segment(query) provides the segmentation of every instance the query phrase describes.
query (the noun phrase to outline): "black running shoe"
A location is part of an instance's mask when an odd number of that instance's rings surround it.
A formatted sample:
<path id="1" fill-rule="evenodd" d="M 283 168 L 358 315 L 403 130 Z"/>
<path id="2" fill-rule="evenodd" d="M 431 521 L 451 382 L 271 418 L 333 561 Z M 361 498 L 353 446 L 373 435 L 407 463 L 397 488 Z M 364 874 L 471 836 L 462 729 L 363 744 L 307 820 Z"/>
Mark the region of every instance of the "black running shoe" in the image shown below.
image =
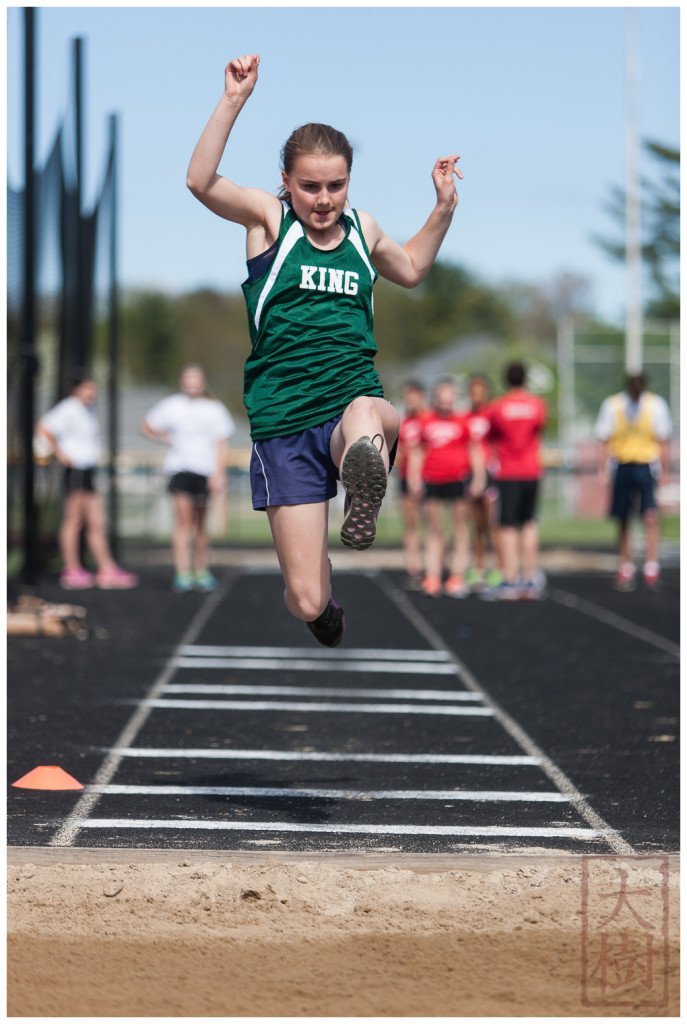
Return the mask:
<path id="1" fill-rule="evenodd" d="M 343 524 L 341 530 L 341 539 L 343 544 L 357 550 L 363 550 L 371 546 L 375 539 L 377 518 L 387 488 L 387 471 L 380 451 L 373 442 L 379 438 L 383 446 L 384 441 L 380 434 L 371 439 L 365 435 L 350 446 L 344 459 L 341 470 L 341 477 L 346 493 Z"/>
<path id="2" fill-rule="evenodd" d="M 309 629 L 317 640 L 322 644 L 329 647 L 336 647 L 341 643 L 345 629 L 345 621 L 343 608 L 331 597 L 329 602 L 319 617 L 313 621 L 305 622 Z"/>

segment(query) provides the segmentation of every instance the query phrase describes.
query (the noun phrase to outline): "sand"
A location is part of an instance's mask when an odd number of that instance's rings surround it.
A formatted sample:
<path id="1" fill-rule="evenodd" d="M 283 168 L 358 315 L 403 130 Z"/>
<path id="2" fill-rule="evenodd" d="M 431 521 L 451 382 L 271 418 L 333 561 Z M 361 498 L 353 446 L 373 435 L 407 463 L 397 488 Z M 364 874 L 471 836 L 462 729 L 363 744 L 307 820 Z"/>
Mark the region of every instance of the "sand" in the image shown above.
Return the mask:
<path id="1" fill-rule="evenodd" d="M 617 862 L 590 860 L 589 898 L 583 904 L 582 859 L 547 856 L 506 857 L 472 856 L 451 861 L 422 858 L 392 864 L 376 859 L 265 859 L 206 853 L 129 857 L 130 863 L 99 862 L 96 852 L 76 863 L 31 863 L 31 850 L 8 863 L 8 1013 L 12 1016 L 580 1016 L 677 1016 L 679 1012 L 678 911 L 678 860 L 670 857 L 663 924 L 656 863 L 622 858 L 628 870 L 628 892 L 643 887 L 649 895 L 631 897 L 643 924 L 626 907 L 606 929 L 618 949 L 619 926 L 625 931 L 622 978 L 609 967 L 606 989 L 600 988 L 600 969 L 591 977 L 586 996 L 602 1005 L 586 1005 L 582 981 L 583 936 L 593 965 L 600 948 L 598 923 L 612 912 L 615 898 L 601 906 L 611 881 L 618 878 Z M 647 984 L 646 925 L 653 926 L 652 974 Z"/>

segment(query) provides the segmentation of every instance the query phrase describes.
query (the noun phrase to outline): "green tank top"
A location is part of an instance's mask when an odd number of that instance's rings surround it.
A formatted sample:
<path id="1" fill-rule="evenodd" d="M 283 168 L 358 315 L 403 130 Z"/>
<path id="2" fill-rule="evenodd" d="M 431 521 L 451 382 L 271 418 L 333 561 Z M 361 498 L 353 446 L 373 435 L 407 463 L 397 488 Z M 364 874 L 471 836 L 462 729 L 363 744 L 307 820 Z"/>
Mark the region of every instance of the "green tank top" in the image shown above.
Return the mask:
<path id="1" fill-rule="evenodd" d="M 244 368 L 244 401 L 249 417 L 253 441 L 289 435 L 323 423 L 343 411 L 354 398 L 364 395 L 383 397 L 383 387 L 373 364 L 377 349 L 373 335 L 373 285 L 377 278 L 356 212 L 347 208 L 340 219 L 346 235 L 336 248 L 324 252 L 311 244 L 291 206 L 284 201 L 278 241 L 266 254 L 249 262 L 249 278 L 241 285 L 247 307 L 252 349 Z"/>

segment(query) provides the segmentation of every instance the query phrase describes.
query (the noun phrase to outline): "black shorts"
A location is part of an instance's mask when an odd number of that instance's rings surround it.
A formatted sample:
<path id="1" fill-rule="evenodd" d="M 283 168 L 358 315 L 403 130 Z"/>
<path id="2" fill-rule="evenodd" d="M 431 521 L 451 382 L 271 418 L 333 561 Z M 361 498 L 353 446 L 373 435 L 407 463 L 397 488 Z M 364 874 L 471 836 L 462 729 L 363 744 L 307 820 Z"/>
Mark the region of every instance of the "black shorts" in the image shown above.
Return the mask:
<path id="1" fill-rule="evenodd" d="M 182 493 L 191 496 L 197 504 L 204 504 L 207 500 L 209 493 L 209 485 L 207 476 L 188 471 L 182 471 L 171 476 L 168 485 L 168 490 L 171 494 Z"/>
<path id="2" fill-rule="evenodd" d="M 499 524 L 506 527 L 519 526 L 536 519 L 536 514 L 539 485 L 539 479 L 529 479 L 527 480 L 503 480 L 498 482 L 499 498 Z"/>
<path id="3" fill-rule="evenodd" d="M 425 483 L 425 498 L 432 499 L 448 501 L 465 499 L 467 495 L 467 488 L 469 483 L 469 479 L 465 479 L 443 483 Z"/>
<path id="4" fill-rule="evenodd" d="M 95 468 L 92 467 L 80 469 L 73 467 L 65 467 L 64 478 L 64 493 L 67 494 L 79 491 L 83 491 L 91 493 L 96 491 L 94 480 Z"/>
<path id="5" fill-rule="evenodd" d="M 629 517 L 635 504 L 639 503 L 640 515 L 656 507 L 655 488 L 655 480 L 651 466 L 647 464 L 628 463 L 617 465 L 614 473 L 611 499 L 610 516 L 621 521 L 626 521 Z"/>

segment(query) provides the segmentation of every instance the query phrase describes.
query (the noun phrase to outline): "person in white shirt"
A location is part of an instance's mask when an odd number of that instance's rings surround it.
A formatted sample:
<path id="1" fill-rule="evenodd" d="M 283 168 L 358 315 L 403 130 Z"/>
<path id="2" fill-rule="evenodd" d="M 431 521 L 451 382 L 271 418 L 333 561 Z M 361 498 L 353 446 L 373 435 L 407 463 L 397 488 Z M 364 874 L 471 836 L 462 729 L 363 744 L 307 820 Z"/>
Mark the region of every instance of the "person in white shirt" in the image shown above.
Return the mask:
<path id="1" fill-rule="evenodd" d="M 96 585 L 102 589 L 129 589 L 138 585 L 138 577 L 117 565 L 112 556 L 107 537 L 106 519 L 103 501 L 95 486 L 94 475 L 101 457 L 101 438 L 96 406 L 98 386 L 92 378 L 79 374 L 73 378 L 70 396 L 62 400 L 38 421 L 35 432 L 37 445 L 46 444 L 65 468 L 64 481 L 65 495 L 59 542 L 64 565 L 59 579 L 63 589 L 87 589 Z M 98 566 L 95 575 L 82 566 L 80 556 L 80 535 L 85 526 L 87 547 Z"/>
<path id="2" fill-rule="evenodd" d="M 146 436 L 169 446 L 163 467 L 169 477 L 168 488 L 173 500 L 175 521 L 172 538 L 172 548 L 175 570 L 173 589 L 180 593 L 196 589 L 207 591 L 215 589 L 218 581 L 208 569 L 209 541 L 206 525 L 207 506 L 210 494 L 219 496 L 226 492 L 226 458 L 229 439 L 236 429 L 230 413 L 223 404 L 208 397 L 205 371 L 195 363 L 183 368 L 180 379 L 180 392 L 160 401 L 145 416 L 141 429 Z"/>

